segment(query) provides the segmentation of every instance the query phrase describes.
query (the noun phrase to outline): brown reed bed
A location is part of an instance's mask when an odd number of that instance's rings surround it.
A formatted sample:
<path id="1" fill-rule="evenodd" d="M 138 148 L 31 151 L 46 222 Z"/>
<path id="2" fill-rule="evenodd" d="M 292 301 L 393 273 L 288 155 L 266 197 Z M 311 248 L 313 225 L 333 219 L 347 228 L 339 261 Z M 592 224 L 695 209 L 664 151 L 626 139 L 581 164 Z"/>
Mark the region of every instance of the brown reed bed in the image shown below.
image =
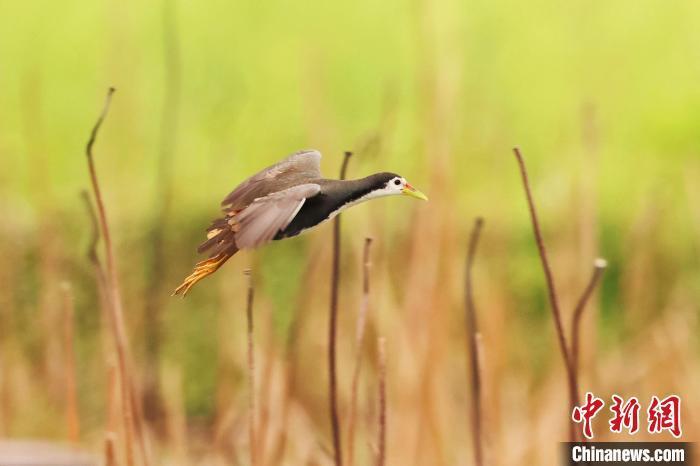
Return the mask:
<path id="1" fill-rule="evenodd" d="M 387 464 L 397 463 L 420 466 L 437 457 L 436 463 L 473 462 L 476 451 L 465 446 L 464 438 L 475 434 L 472 417 L 464 415 L 475 402 L 466 396 L 481 392 L 485 436 L 501 449 L 486 449 L 483 461 L 487 464 L 491 451 L 499 451 L 499 464 L 551 464 L 545 451 L 548 440 L 559 435 L 556 429 L 562 418 L 559 403 L 551 403 L 567 389 L 553 363 L 559 362 L 561 351 L 549 352 L 538 360 L 539 368 L 521 363 L 535 353 L 522 353 L 517 341 L 527 330 L 522 321 L 499 322 L 516 308 L 513 293 L 491 265 L 509 258 L 510 243 L 498 235 L 510 235 L 499 217 L 493 220 L 494 226 L 488 242 L 479 242 L 479 260 L 483 249 L 488 253 L 483 272 L 476 277 L 469 273 L 479 310 L 476 328 L 476 351 L 464 351 L 463 320 L 467 315 L 457 311 L 464 302 L 466 291 L 462 288 L 464 267 L 461 227 L 452 221 L 426 226 L 422 214 L 411 218 L 411 225 L 417 225 L 416 239 L 391 232 L 391 245 L 385 240 L 381 215 L 373 217 L 371 232 L 378 238 L 372 246 L 372 309 L 381 307 L 382 313 L 370 312 L 367 318 L 362 370 L 372 369 L 372 378 L 365 388 L 362 376 L 357 391 L 339 384 L 338 403 L 347 463 L 378 462 L 382 443 L 380 439 L 382 410 L 384 418 L 384 457 Z M 582 384 L 581 370 L 603 391 L 621 387 L 630 391 L 673 390 L 686 391 L 698 385 L 694 372 L 698 365 L 692 333 L 697 327 L 692 296 L 680 285 L 664 303 L 657 319 L 649 323 L 639 321 L 633 312 L 623 318 L 635 326 L 634 342 L 615 341 L 599 348 L 594 366 L 582 365 L 581 345 L 591 345 L 596 335 L 586 334 L 582 327 L 603 275 L 602 263 L 597 262 L 581 296 L 571 292 L 556 272 L 558 268 L 576 270 L 576 263 L 567 260 L 579 250 L 568 235 L 565 221 L 564 228 L 558 224 L 551 240 L 560 241 L 563 247 L 544 241 L 547 246 L 555 246 L 557 253 L 547 257 L 555 281 L 564 286 L 556 288 L 567 347 L 578 385 Z M 256 338 L 257 354 L 264 354 L 264 365 L 272 375 L 264 385 L 271 386 L 270 403 L 266 402 L 268 394 L 255 399 L 256 410 L 266 404 L 270 412 L 270 442 L 263 442 L 258 434 L 255 443 L 271 445 L 269 457 L 258 456 L 259 464 L 330 464 L 333 453 L 324 444 L 326 426 L 327 406 L 324 402 L 326 393 L 307 381 L 318 378 L 318 361 L 304 365 L 304 360 L 325 349 L 326 333 L 318 330 L 327 308 L 313 293 L 320 283 L 325 283 L 329 253 L 318 253 L 314 264 L 308 263 L 300 289 L 299 308 L 305 308 L 296 345 L 301 352 L 301 364 L 289 365 L 289 379 L 295 378 L 297 387 L 289 393 L 278 393 L 277 368 L 285 365 L 293 356 L 277 354 L 275 337 Z M 182 382 L 182 396 L 174 398 L 164 394 L 165 399 L 177 399 L 177 414 L 165 414 L 168 422 L 178 418 L 179 434 L 159 440 L 158 453 L 173 453 L 185 438 L 192 447 L 174 458 L 173 464 L 190 464 L 195 459 L 207 462 L 212 457 L 228 464 L 246 464 L 248 408 L 246 404 L 246 361 L 244 345 L 235 344 L 242 354 L 234 353 L 226 363 L 234 367 L 233 374 L 216 375 L 215 389 L 231 391 L 232 428 L 223 431 L 220 442 L 212 446 L 208 423 L 216 423 L 225 414 L 220 406 L 204 416 L 192 411 L 189 390 L 199 376 L 180 368 L 181 361 L 170 355 L 168 365 L 180 376 L 163 378 L 164 391 L 171 392 L 175 380 Z M 341 380 L 353 380 L 358 356 L 356 313 L 342 313 L 343 308 L 360 310 L 366 305 L 369 288 L 365 283 L 368 255 L 359 243 L 347 243 L 344 257 L 362 258 L 351 263 L 362 264 L 362 272 L 354 273 L 355 265 L 344 268 L 339 286 L 337 376 Z M 47 365 L 22 353 L 25 348 L 13 340 L 18 338 L 10 334 L 10 341 L 2 341 L 3 404 L 9 406 L 15 414 L 2 419 L 3 434 L 17 432 L 30 409 L 26 407 L 40 398 L 44 389 L 33 377 Z M 107 377 L 108 392 L 106 425 L 107 434 L 96 449 L 104 449 L 106 464 L 125 464 L 121 380 L 118 361 L 111 344 L 106 357 L 115 361 Z M 374 325 L 391 330 L 391 349 L 388 361 L 391 379 L 384 379 L 384 403 L 377 402 L 381 373 Z M 99 415 L 90 411 L 90 401 L 79 400 L 80 439 L 83 445 L 97 444 L 94 426 Z M 412 305 L 406 294 L 405 269 L 418 276 L 413 285 L 422 285 L 419 307 L 434 303 L 428 312 L 405 315 L 404 310 Z M 93 274 L 100 284 L 97 291 L 110 300 L 107 273 L 97 254 L 100 223 L 95 214 L 95 226 L 91 249 L 98 265 Z M 681 276 L 673 264 L 663 262 L 662 245 L 650 241 L 649 262 L 643 264 L 647 273 L 669 270 Z M 100 351 L 93 354 L 80 353 L 75 372 L 76 385 L 86 384 L 89 364 L 104 367 Z M 439 261 L 411 249 L 410 241 L 426 241 L 419 235 L 426 231 L 435 232 Z M 475 359 L 482 377 L 480 390 L 475 390 L 470 372 L 464 379 L 464 356 L 475 366 L 473 354 L 481 354 L 480 335 L 488 343 L 489 353 Z M 80 321 L 82 309 L 91 308 L 93 297 L 85 294 L 79 275 L 70 275 L 75 291 L 76 323 Z M 124 301 L 139 308 L 140 277 L 123 282 Z M 641 297 L 663 296 L 660 285 L 655 283 L 637 291 Z M 139 257 L 138 251 L 120 251 L 117 262 L 127 264 Z M 148 366 L 137 357 L 129 367 L 134 379 Z M 686 427 L 691 436 L 697 432 L 697 418 L 690 407 Z M 134 383 L 129 399 L 138 418 L 139 387 Z M 256 295 L 256 307 L 268 308 L 270 295 L 263 290 Z M 141 335 L 143 322 L 129 318 L 129 335 Z M 133 428 L 134 461 L 139 464 L 142 448 L 136 439 L 141 435 Z M 78 351 L 83 344 L 86 331 L 76 326 L 73 343 Z M 280 422 L 275 402 L 281 396 L 289 411 Z M 638 369 L 632 370 L 623 363 L 630 354 L 639 360 Z M 662 375 L 653 381 L 640 376 L 637 371 L 653 371 Z M 2 313 L 17 319 L 26 308 L 16 307 Z M 25 277 L 10 279 L 0 285 L 6 287 L 20 286 Z M 103 304 L 112 339 L 111 305 Z M 356 410 L 354 427 L 350 429 L 349 407 L 354 404 Z M 414 442 L 416 425 L 425 422 L 419 442 Z M 72 410 L 67 403 L 56 408 L 60 421 L 65 411 Z M 630 265 L 620 265 L 622 277 L 633 272 Z M 428 276 L 438 278 L 426 286 L 418 280 Z M 450 213 L 446 208 L 437 205 L 437 217 Z M 177 308 L 173 307 L 166 320 L 178 318 Z M 363 455 L 362 440 L 367 440 L 369 457 Z M 67 276 L 50 275 L 56 284 Z M 372 213 L 383 213 L 379 205 L 372 205 Z M 459 323 L 456 333 L 451 333 L 450 324 Z M 239 331 L 243 341 L 246 328 L 241 325 Z M 349 460 L 354 442 L 356 458 Z M 56 309 L 63 310 L 62 301 L 57 299 Z M 564 257 L 558 264 L 551 261 L 560 258 L 560 250 Z M 664 342 L 670 334 L 673 338 L 666 347 Z M 15 252 L 11 257 L 22 256 L 26 252 Z M 571 305 L 564 298 L 572 294 Z M 224 341 L 225 331 L 216 337 Z M 63 353 L 68 354 L 67 337 Z M 421 351 L 432 348 L 425 357 Z M 235 289 L 225 296 L 236 296 Z M 15 307 L 15 300 L 5 300 Z M 387 414 L 391 427 L 386 428 Z M 57 392 L 62 401 L 65 394 Z M 65 431 L 71 432 L 66 421 Z M 204 305 L 212 305 L 203 298 Z M 63 429 L 57 436 L 63 438 Z"/>

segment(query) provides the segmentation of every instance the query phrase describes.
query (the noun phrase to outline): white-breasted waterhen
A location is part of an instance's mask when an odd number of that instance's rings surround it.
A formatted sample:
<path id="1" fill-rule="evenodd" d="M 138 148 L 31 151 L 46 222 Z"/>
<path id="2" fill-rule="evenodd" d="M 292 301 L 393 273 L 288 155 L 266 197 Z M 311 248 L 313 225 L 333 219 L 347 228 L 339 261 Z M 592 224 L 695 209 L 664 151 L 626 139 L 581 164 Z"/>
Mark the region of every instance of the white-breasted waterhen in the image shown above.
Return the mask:
<path id="1" fill-rule="evenodd" d="M 282 161 L 263 170 L 244 181 L 221 202 L 224 216 L 213 221 L 207 232 L 207 239 L 198 247 L 198 252 L 209 252 L 210 258 L 196 264 L 194 270 L 172 294 L 184 296 L 195 284 L 217 270 L 239 250 L 259 247 L 267 242 L 295 236 L 332 218 L 343 210 L 355 204 L 379 197 L 402 194 L 427 201 L 425 195 L 413 187 L 400 175 L 387 172 L 377 173 L 358 180 L 335 180 L 322 178 L 320 170 L 321 154 L 315 150 L 305 150 L 293 154 Z"/>

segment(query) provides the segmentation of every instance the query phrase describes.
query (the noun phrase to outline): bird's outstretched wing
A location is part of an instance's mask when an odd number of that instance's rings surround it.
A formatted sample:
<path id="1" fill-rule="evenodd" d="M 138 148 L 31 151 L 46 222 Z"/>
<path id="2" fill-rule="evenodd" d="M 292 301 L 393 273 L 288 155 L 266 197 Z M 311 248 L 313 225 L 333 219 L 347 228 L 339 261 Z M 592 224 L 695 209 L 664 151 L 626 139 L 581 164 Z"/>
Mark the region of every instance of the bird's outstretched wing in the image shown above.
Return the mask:
<path id="1" fill-rule="evenodd" d="M 272 240 L 279 231 L 287 227 L 302 207 L 307 198 L 315 196 L 321 189 L 320 185 L 312 183 L 298 185 L 258 198 L 235 216 L 236 224 L 235 243 L 239 249 L 257 247 Z"/>
<path id="2" fill-rule="evenodd" d="M 268 195 L 311 180 L 321 178 L 320 167 L 321 153 L 315 150 L 304 150 L 295 153 L 278 163 L 268 167 L 247 179 L 232 191 L 221 203 L 225 211 L 238 211 L 246 207 L 257 199 Z"/>

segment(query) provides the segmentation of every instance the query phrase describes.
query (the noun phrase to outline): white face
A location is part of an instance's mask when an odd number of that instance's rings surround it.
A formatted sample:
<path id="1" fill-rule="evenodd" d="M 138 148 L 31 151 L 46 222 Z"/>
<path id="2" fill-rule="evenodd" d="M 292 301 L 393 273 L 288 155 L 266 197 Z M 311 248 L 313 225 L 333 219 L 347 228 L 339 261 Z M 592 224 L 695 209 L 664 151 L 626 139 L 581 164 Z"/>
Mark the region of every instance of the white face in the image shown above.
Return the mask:
<path id="1" fill-rule="evenodd" d="M 377 196 L 382 196 L 402 194 L 415 198 L 426 201 L 428 200 L 427 196 L 416 189 L 407 182 L 403 177 L 395 176 L 386 183 L 383 189 L 377 191 Z"/>
<path id="2" fill-rule="evenodd" d="M 393 195 L 402 194 L 407 184 L 407 182 L 403 177 L 397 176 L 387 182 L 385 186 L 382 190 L 382 195 Z"/>

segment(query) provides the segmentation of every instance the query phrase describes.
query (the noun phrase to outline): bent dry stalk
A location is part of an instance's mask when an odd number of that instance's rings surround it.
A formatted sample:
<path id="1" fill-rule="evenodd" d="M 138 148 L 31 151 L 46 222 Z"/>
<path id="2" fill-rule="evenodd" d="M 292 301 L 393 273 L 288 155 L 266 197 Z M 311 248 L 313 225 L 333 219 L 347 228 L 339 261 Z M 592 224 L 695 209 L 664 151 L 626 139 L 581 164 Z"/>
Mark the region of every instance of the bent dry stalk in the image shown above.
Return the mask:
<path id="1" fill-rule="evenodd" d="M 572 327 L 572 338 L 576 342 L 569 347 L 563 327 L 562 316 L 557 293 L 542 234 L 524 160 L 519 148 L 515 146 L 513 150 L 519 167 L 524 187 L 536 243 L 547 285 L 549 299 L 559 345 L 565 366 L 569 397 L 570 411 L 579 404 L 579 386 L 577 366 L 578 362 L 578 347 L 580 319 L 586 304 L 590 298 L 605 265 L 605 261 L 598 260 L 589 284 L 584 291 L 574 311 L 574 321 Z M 574 422 L 570 418 L 569 425 L 569 441 L 573 442 L 577 440 L 577 436 Z"/>
<path id="2" fill-rule="evenodd" d="M 584 310 L 605 270 L 607 263 L 606 259 L 599 258 L 594 261 L 593 271 L 588 284 L 584 290 L 574 310 L 572 321 L 571 339 L 572 343 L 571 354 L 573 369 L 577 376 L 577 383 L 578 381 L 579 369 L 580 327 Z M 577 391 L 578 394 L 578 386 Z"/>
<path id="3" fill-rule="evenodd" d="M 125 329 L 124 314 L 113 249 L 105 208 L 101 193 L 92 150 L 100 128 L 108 112 L 115 89 L 111 86 L 108 90 L 103 108 L 91 132 L 86 147 L 86 154 L 92 189 L 97 209 L 97 222 L 104 241 L 106 268 L 103 267 L 95 251 L 90 252 L 90 258 L 97 272 L 99 285 L 103 287 L 111 329 L 114 339 L 116 350 L 121 392 L 125 437 L 125 455 L 127 466 L 135 465 L 133 444 L 134 438 L 138 440 L 143 463 L 147 465 L 149 462 L 145 436 L 142 426 L 142 420 L 136 409 L 136 416 L 133 401 L 133 381 L 129 368 L 128 338 Z M 93 236 L 91 247 L 95 247 L 97 236 Z"/>

